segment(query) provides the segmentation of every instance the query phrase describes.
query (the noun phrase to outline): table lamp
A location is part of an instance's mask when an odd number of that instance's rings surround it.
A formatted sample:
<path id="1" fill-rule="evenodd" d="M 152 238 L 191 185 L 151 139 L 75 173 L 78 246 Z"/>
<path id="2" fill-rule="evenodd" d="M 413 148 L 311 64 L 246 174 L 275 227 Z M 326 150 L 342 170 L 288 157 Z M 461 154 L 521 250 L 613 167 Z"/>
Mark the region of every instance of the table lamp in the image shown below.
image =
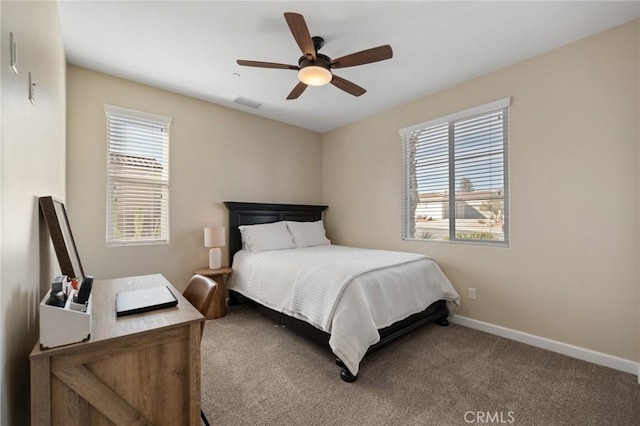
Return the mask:
<path id="1" fill-rule="evenodd" d="M 225 246 L 225 228 L 222 226 L 217 226 L 215 227 L 210 227 L 204 228 L 204 235 L 205 247 L 210 247 L 209 256 L 209 269 L 221 269 L 221 252 L 220 247 Z"/>

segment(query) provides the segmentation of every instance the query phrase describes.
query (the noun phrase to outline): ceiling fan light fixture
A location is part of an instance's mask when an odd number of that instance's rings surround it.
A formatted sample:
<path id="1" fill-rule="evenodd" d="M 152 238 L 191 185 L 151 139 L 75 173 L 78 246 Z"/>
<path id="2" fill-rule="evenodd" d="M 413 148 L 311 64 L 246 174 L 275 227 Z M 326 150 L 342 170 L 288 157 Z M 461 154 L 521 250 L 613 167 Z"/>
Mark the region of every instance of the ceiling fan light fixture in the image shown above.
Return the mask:
<path id="1" fill-rule="evenodd" d="M 327 84 L 331 82 L 333 76 L 331 72 L 326 68 L 320 66 L 314 65 L 309 65 L 299 70 L 298 75 L 299 80 L 309 86 L 322 86 Z"/>

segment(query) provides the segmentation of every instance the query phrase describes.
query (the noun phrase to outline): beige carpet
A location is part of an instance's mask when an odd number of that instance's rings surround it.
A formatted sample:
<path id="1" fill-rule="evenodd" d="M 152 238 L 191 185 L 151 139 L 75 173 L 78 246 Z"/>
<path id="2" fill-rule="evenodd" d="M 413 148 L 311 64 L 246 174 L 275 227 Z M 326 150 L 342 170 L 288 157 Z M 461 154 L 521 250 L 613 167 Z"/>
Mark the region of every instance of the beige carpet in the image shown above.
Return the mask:
<path id="1" fill-rule="evenodd" d="M 343 383 L 331 352 L 287 329 L 279 326 L 249 306 L 240 306 L 230 310 L 226 317 L 207 322 L 202 345 L 202 407 L 212 425 L 458 425 L 481 424 L 548 425 L 640 425 L 640 388 L 637 377 L 457 325 L 446 327 L 427 325 L 365 358 L 356 383 Z"/>

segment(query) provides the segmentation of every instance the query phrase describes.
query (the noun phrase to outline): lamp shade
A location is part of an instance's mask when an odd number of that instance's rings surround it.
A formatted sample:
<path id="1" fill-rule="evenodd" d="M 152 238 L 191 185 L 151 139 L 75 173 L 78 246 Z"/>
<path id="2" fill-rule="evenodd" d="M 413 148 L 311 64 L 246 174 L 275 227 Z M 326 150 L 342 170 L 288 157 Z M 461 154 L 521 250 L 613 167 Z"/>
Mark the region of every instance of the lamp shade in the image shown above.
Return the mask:
<path id="1" fill-rule="evenodd" d="M 215 227 L 210 227 L 204 228 L 204 247 L 221 247 L 225 246 L 225 228 L 222 226 L 217 226 Z"/>
<path id="2" fill-rule="evenodd" d="M 302 68 L 299 70 L 298 77 L 300 81 L 310 86 L 320 86 L 328 84 L 332 80 L 332 76 L 331 72 L 327 69 L 323 67 L 310 65 Z"/>

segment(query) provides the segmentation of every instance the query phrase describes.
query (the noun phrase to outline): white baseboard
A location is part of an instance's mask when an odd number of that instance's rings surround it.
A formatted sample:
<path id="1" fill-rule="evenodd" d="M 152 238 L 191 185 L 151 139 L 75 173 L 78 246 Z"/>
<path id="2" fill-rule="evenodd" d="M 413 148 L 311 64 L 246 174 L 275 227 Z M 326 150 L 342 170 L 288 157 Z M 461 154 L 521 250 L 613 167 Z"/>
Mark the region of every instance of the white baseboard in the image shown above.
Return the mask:
<path id="1" fill-rule="evenodd" d="M 599 352 L 526 333 L 496 325 L 457 315 L 454 315 L 448 318 L 453 323 L 510 339 L 571 357 L 636 375 L 640 385 L 640 363 Z"/>

